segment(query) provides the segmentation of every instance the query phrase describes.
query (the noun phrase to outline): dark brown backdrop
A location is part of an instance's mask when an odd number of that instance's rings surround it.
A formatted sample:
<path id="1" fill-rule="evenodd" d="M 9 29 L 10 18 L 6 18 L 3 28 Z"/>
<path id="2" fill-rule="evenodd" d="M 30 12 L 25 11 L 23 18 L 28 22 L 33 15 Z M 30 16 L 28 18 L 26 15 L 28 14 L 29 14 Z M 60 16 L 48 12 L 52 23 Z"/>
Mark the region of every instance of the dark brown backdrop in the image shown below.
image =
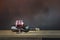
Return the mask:
<path id="1" fill-rule="evenodd" d="M 42 29 L 59 29 L 60 27 L 60 1 L 58 0 L 0 0 L 0 29 L 5 29 L 10 28 L 10 25 L 14 24 L 15 20 L 21 18 L 24 20 L 25 24 L 29 25 L 31 27 L 40 27 Z"/>

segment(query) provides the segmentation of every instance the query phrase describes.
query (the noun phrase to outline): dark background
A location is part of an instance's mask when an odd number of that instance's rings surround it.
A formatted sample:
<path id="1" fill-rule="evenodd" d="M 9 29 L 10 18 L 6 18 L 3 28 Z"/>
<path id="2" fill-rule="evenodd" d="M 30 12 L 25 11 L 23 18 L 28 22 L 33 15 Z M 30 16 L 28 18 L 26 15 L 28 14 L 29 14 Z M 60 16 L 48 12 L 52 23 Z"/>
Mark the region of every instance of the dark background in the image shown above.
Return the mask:
<path id="1" fill-rule="evenodd" d="M 48 30 L 52 29 L 50 30 L 55 29 L 55 30 L 58 29 L 59 31 L 60 27 L 60 0 L 0 0 L 0 29 L 10 29 L 11 25 L 13 25 L 16 19 L 20 19 L 20 18 L 24 20 L 25 24 L 29 25 L 31 28 L 38 27 L 41 29 L 50 29 Z"/>

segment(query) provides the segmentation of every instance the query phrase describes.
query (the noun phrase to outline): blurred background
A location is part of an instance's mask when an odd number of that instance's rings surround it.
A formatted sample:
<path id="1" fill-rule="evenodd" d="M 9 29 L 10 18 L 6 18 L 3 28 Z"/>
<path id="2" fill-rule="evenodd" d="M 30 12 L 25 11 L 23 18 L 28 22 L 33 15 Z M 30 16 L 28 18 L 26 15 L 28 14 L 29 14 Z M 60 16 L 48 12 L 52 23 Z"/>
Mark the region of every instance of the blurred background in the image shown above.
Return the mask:
<path id="1" fill-rule="evenodd" d="M 31 28 L 37 27 L 41 29 L 42 30 L 60 30 L 60 0 L 0 0 L 0 30 L 3 29 L 1 30 L 6 29 L 10 29 L 11 25 L 13 25 L 16 19 L 20 19 L 20 18 L 24 20 L 25 24 L 29 25 Z"/>

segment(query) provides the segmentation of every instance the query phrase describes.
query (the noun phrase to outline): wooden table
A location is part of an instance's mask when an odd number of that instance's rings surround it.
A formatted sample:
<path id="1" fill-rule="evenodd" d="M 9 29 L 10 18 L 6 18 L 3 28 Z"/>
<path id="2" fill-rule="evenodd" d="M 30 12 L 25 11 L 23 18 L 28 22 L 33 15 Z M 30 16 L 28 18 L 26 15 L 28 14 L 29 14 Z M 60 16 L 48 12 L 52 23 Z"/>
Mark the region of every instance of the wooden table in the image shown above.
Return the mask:
<path id="1" fill-rule="evenodd" d="M 39 39 L 39 37 L 43 38 L 41 37 L 46 38 L 60 38 L 60 30 L 44 30 L 36 31 L 32 31 L 26 32 L 28 33 L 23 32 L 19 34 L 15 33 L 17 32 L 13 32 L 10 30 L 0 30 L 0 37 L 38 37 Z"/>

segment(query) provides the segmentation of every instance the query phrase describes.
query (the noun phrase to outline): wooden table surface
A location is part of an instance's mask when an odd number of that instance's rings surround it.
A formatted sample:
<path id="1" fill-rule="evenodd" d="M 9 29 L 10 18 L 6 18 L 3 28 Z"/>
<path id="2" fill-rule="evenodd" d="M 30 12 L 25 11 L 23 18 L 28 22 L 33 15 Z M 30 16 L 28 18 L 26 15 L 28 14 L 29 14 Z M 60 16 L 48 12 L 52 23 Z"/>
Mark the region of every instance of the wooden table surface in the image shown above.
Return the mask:
<path id="1" fill-rule="evenodd" d="M 26 33 L 24 32 L 18 34 L 15 32 L 10 31 L 12 30 L 0 30 L 0 37 L 38 37 L 51 38 L 60 38 L 60 30 L 46 30 L 34 31 L 30 31 Z"/>

